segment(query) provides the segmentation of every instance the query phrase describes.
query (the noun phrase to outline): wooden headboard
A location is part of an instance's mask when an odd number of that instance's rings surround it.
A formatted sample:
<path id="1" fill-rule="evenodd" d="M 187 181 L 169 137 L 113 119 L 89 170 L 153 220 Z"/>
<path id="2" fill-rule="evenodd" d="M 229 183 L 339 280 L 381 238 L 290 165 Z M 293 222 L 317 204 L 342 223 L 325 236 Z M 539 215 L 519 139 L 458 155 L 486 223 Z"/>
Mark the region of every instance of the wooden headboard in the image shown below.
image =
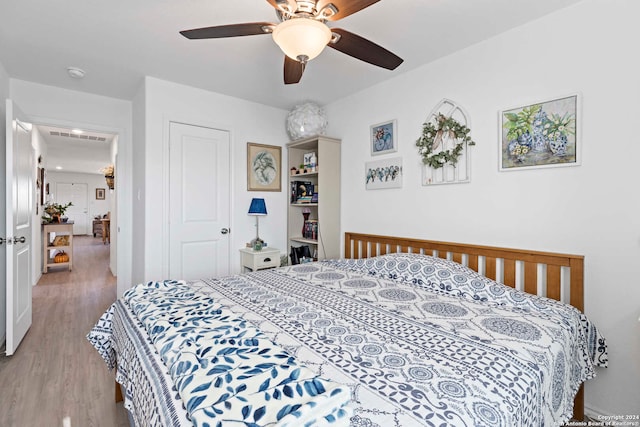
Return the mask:
<path id="1" fill-rule="evenodd" d="M 393 253 L 418 253 L 453 260 L 497 281 L 535 295 L 540 295 L 568 303 L 584 312 L 584 256 L 476 245 L 385 236 L 345 232 L 345 258 L 358 259 Z M 574 419 L 582 420 L 584 416 L 584 400 L 583 387 L 581 387 L 574 401 Z"/>

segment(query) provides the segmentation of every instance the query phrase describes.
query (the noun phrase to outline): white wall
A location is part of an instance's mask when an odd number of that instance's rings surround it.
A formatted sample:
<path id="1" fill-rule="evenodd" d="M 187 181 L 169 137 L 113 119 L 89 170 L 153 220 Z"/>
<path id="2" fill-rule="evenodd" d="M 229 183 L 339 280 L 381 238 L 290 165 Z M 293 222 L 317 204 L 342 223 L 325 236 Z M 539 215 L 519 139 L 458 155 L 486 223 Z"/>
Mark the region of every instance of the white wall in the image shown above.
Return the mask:
<path id="1" fill-rule="evenodd" d="M 240 272 L 240 259 L 238 250 L 255 236 L 255 220 L 246 214 L 252 197 L 264 197 L 269 214 L 260 221 L 261 236 L 270 246 L 277 247 L 286 253 L 286 212 L 287 194 L 285 182 L 286 170 L 282 171 L 283 192 L 248 192 L 246 178 L 246 142 L 283 146 L 289 141 L 284 127 L 287 111 L 153 78 L 146 77 L 144 90 L 136 99 L 136 103 L 144 97 L 146 126 L 144 131 L 145 149 L 145 169 L 144 188 L 138 182 L 133 194 L 143 194 L 146 208 L 144 215 L 145 239 L 144 257 L 145 261 L 144 277 L 136 277 L 136 280 L 155 280 L 167 278 L 168 237 L 164 226 L 167 203 L 164 185 L 166 173 L 169 122 L 174 121 L 230 131 L 231 141 L 232 200 L 231 205 L 231 271 Z M 286 150 L 283 150 L 283 165 L 286 164 Z"/>
<path id="2" fill-rule="evenodd" d="M 34 191 L 34 200 L 33 204 L 34 208 L 32 218 L 32 285 L 36 285 L 42 274 L 42 256 L 43 252 L 41 249 L 42 241 L 41 218 L 43 214 L 39 193 L 38 191 Z M 44 167 L 44 160 L 47 155 L 47 147 L 42 135 L 35 125 L 32 132 L 32 144 L 35 154 L 35 162 L 37 166 L 34 170 L 33 183 L 37 182 L 38 167 Z M 38 156 L 43 159 L 41 164 L 37 163 Z M 46 193 L 44 199 L 46 204 Z"/>
<path id="3" fill-rule="evenodd" d="M 139 283 L 144 281 L 145 277 L 145 213 L 146 209 L 145 204 L 145 190 L 146 186 L 145 179 L 145 147 L 146 135 L 145 131 L 146 121 L 145 103 L 146 85 L 143 84 L 134 98 L 133 103 L 133 137 L 132 152 L 133 156 L 132 163 L 132 187 L 133 191 L 132 204 L 133 215 L 132 220 L 132 279 L 133 283 Z"/>
<path id="4" fill-rule="evenodd" d="M 588 0 L 481 43 L 328 106 L 329 134 L 342 137 L 342 159 L 342 230 L 585 254 L 585 310 L 608 338 L 610 368 L 598 370 L 598 377 L 586 384 L 586 405 L 589 412 L 611 414 L 640 414 L 640 290 L 636 269 L 640 255 L 640 193 L 637 188 L 640 147 L 635 129 L 640 115 L 640 63 L 636 54 L 640 31 L 636 18 L 640 15 L 640 2 L 633 0 Z M 505 172 L 498 172 L 498 110 L 577 92 L 583 96 L 583 106 L 580 118 L 582 166 Z M 421 187 L 420 158 L 415 145 L 427 115 L 442 98 L 450 98 L 466 108 L 472 118 L 471 135 L 478 144 L 472 148 L 472 182 L 467 184 Z M 366 191 L 364 187 L 364 161 L 371 160 L 368 136 L 369 125 L 397 118 L 399 139 L 398 155 L 404 159 L 403 189 Z"/>
<path id="5" fill-rule="evenodd" d="M 117 262 L 118 268 L 117 287 L 119 296 L 131 286 L 131 156 L 132 102 L 128 101 L 59 88 L 10 78 L 11 96 L 24 113 L 30 116 L 34 123 L 62 126 L 76 127 L 118 134 L 118 158 L 116 183 L 119 201 L 117 215 L 118 219 L 119 235 L 114 237 L 118 242 Z"/>
<path id="6" fill-rule="evenodd" d="M 110 232 L 109 236 L 110 242 L 110 269 L 112 273 L 117 276 L 118 245 L 120 233 L 118 231 L 120 227 L 119 204 L 119 199 L 118 194 L 122 191 L 124 187 L 131 188 L 131 182 L 124 183 L 118 182 L 128 175 L 126 173 L 120 174 L 120 169 L 123 163 L 118 161 L 120 135 L 116 135 L 113 140 L 110 147 L 111 164 L 115 165 L 114 170 L 114 189 L 106 188 L 109 195 L 108 211 L 110 212 Z M 126 289 L 132 285 L 130 278 L 130 270 L 128 276 L 128 282 L 123 282 L 118 285 L 119 290 L 117 295 L 120 295 L 120 286 Z M 122 201 L 127 213 L 131 213 L 131 206 L 130 199 Z M 127 242 L 131 233 L 128 234 L 127 239 L 123 239 L 123 242 Z M 130 269 L 130 257 L 127 261 Z M 129 246 L 127 253 L 131 251 Z"/>
<path id="7" fill-rule="evenodd" d="M 6 274 L 6 264 L 4 260 L 6 259 L 6 245 L 2 244 L 0 247 L 0 281 L 2 284 L 0 287 L 0 347 L 4 341 L 6 334 L 6 282 L 5 278 Z M 1 146 L 5 148 L 6 142 L 6 114 L 5 99 L 9 98 L 10 84 L 10 79 L 4 68 L 3 64 L 0 62 L 0 138 Z M 4 148 L 0 150 L 0 237 L 6 238 L 6 152 Z"/>

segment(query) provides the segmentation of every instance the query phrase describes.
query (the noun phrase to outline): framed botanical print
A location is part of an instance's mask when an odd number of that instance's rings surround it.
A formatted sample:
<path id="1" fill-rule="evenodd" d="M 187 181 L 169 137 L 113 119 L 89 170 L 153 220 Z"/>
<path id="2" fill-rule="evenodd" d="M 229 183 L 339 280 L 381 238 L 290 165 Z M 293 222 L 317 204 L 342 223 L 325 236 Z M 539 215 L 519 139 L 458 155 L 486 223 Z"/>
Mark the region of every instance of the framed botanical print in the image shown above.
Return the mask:
<path id="1" fill-rule="evenodd" d="M 252 143 L 247 143 L 247 191 L 281 191 L 281 147 L 275 146 Z"/>
<path id="2" fill-rule="evenodd" d="M 580 165 L 580 158 L 581 152 L 579 131 L 580 127 L 580 97 L 576 94 L 550 99 L 506 109 L 500 112 L 500 128 L 499 165 L 500 171 L 520 170 L 547 167 L 573 166 Z"/>

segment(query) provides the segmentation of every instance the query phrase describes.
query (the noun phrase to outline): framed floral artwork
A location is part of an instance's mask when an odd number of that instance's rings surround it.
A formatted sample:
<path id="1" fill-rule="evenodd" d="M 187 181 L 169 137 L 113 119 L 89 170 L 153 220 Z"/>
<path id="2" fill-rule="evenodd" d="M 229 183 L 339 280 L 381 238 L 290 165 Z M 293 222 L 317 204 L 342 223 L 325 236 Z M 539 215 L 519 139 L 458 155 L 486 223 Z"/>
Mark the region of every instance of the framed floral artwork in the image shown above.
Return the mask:
<path id="1" fill-rule="evenodd" d="M 545 167 L 575 166 L 580 164 L 580 157 L 581 153 L 579 129 L 580 99 L 577 94 L 552 99 L 500 111 L 500 121 L 499 167 L 500 171 L 518 170 Z"/>
<path id="2" fill-rule="evenodd" d="M 247 143 L 247 191 L 281 191 L 281 147 L 275 146 L 252 143 Z"/>
<path id="3" fill-rule="evenodd" d="M 397 151 L 397 127 L 396 120 L 391 120 L 389 121 L 370 126 L 371 154 L 373 155 L 377 155 L 389 153 Z"/>

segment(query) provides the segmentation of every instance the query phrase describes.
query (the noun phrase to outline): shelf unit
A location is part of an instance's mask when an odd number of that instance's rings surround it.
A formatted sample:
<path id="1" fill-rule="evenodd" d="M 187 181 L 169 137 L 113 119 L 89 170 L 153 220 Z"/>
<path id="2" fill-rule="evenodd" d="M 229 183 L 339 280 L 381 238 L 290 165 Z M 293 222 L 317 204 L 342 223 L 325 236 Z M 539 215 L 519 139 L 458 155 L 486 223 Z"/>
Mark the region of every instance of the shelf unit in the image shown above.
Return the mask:
<path id="1" fill-rule="evenodd" d="M 49 267 L 68 267 L 69 271 L 72 271 L 73 261 L 73 222 L 69 222 L 67 223 L 57 223 L 43 224 L 42 229 L 43 261 L 43 273 L 47 273 Z M 68 235 L 68 245 L 62 246 L 57 246 L 53 245 L 53 236 L 59 236 L 61 235 Z M 57 251 L 63 251 L 69 256 L 69 260 L 66 262 L 54 262 L 54 256 Z"/>
<path id="2" fill-rule="evenodd" d="M 287 143 L 288 155 L 289 184 L 288 211 L 288 222 L 287 235 L 289 246 L 295 246 L 308 245 L 312 255 L 316 255 L 317 259 L 339 258 L 340 254 L 340 173 L 341 141 L 337 139 L 323 136 L 316 136 Z M 291 184 L 295 181 L 306 181 L 312 183 L 318 194 L 318 203 L 291 203 Z M 303 208 L 308 208 L 310 212 L 309 219 L 318 220 L 318 240 L 304 238 L 302 232 L 304 223 Z M 298 168 L 303 163 L 304 155 L 312 152 L 316 153 L 317 168 L 315 172 L 300 173 L 291 175 L 290 171 L 292 167 Z"/>

